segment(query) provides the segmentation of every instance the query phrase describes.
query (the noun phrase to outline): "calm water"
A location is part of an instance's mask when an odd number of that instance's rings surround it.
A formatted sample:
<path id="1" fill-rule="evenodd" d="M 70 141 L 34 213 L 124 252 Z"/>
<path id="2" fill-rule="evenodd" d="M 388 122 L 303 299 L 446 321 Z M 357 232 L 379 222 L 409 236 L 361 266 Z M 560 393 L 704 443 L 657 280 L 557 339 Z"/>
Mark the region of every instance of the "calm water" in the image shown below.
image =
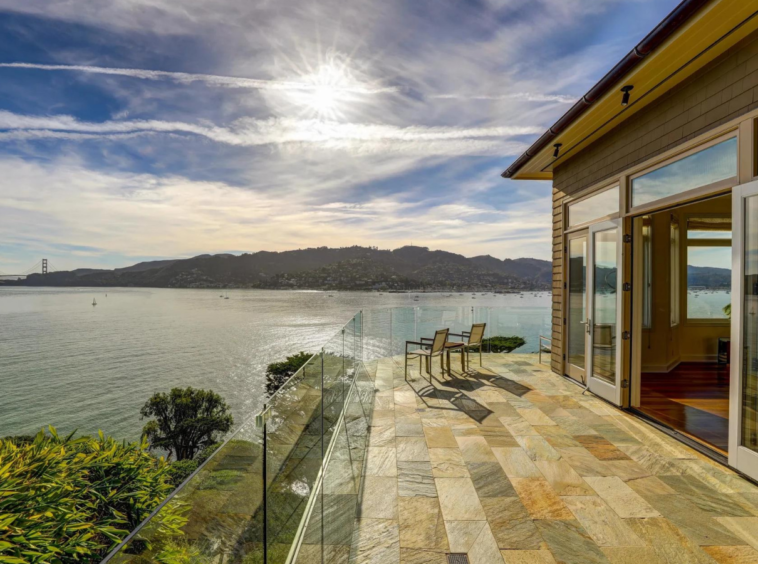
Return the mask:
<path id="1" fill-rule="evenodd" d="M 260 408 L 263 396 L 265 365 L 300 350 L 315 352 L 357 311 L 400 306 L 496 306 L 512 308 L 513 314 L 501 315 L 500 326 L 527 339 L 526 351 L 537 351 L 537 334 L 550 328 L 550 294 L 500 295 L 477 295 L 473 302 L 470 295 L 419 294 L 418 302 L 405 294 L 229 290 L 229 300 L 219 299 L 219 290 L 1 288 L 0 299 L 0 436 L 35 432 L 50 423 L 65 432 L 93 433 L 99 429 L 118 438 L 137 439 L 143 425 L 138 411 L 151 394 L 178 386 L 208 387 L 220 393 L 232 407 L 237 425 Z M 98 306 L 90 305 L 96 297 Z"/>

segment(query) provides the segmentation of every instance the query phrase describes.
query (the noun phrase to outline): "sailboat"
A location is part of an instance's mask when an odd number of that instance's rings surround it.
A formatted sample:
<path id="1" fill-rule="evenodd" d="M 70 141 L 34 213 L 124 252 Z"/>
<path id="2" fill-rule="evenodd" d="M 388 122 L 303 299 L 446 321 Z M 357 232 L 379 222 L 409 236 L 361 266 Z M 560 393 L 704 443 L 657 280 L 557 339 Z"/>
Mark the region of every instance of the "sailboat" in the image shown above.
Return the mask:
<path id="1" fill-rule="evenodd" d="M 223 298 L 226 299 L 228 300 L 229 299 L 228 294 L 227 292 L 227 295 Z"/>
<path id="2" fill-rule="evenodd" d="M 96 300 L 97 299 L 93 298 L 92 306 L 96 306 L 97 304 Z"/>

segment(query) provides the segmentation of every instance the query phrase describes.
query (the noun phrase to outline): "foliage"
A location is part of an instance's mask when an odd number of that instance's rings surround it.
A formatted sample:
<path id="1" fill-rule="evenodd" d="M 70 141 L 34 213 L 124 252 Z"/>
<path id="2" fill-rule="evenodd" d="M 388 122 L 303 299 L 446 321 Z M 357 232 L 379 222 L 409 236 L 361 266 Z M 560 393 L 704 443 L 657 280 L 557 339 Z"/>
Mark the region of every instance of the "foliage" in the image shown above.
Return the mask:
<path id="1" fill-rule="evenodd" d="M 222 442 L 217 442 L 206 447 L 201 450 L 194 459 L 178 460 L 170 463 L 168 471 L 169 480 L 171 484 L 177 487 L 185 480 L 204 462 L 221 446 Z"/>
<path id="2" fill-rule="evenodd" d="M 200 465 L 204 462 L 214 454 L 216 450 L 222 446 L 223 442 L 220 441 L 209 445 L 203 448 L 198 454 L 195 459 Z"/>
<path id="3" fill-rule="evenodd" d="M 120 443 L 100 433 L 97 437 L 61 438 L 51 426 L 47 437 L 42 431 L 30 442 L 15 443 L 9 440 L 0 440 L 0 562 L 7 564 L 43 563 L 62 564 L 99 560 L 143 520 L 174 489 L 167 481 L 167 465 L 163 459 L 156 459 L 146 451 L 147 445 Z M 176 528 L 181 523 L 170 523 L 169 527 Z"/>
<path id="4" fill-rule="evenodd" d="M 226 403 L 221 396 L 210 390 L 189 388 L 174 388 L 168 393 L 156 393 L 146 402 L 141 411 L 142 418 L 155 417 L 143 427 L 143 437 L 147 439 L 151 449 L 165 449 L 169 458 L 174 454 L 177 460 L 193 459 L 199 451 L 217 442 L 217 434 L 229 432 L 233 424 L 233 418 Z"/>
<path id="5" fill-rule="evenodd" d="M 287 356 L 285 360 L 269 364 L 266 371 L 267 384 L 266 385 L 266 390 L 269 395 L 273 395 L 283 384 L 303 366 L 304 366 L 313 355 L 302 351 L 294 355 Z"/>
<path id="6" fill-rule="evenodd" d="M 487 351 L 495 353 L 504 352 L 509 353 L 525 344 L 526 340 L 518 336 L 496 336 L 482 340 L 483 347 L 483 351 Z M 471 351 L 478 351 L 478 348 L 472 348 Z"/>
<path id="7" fill-rule="evenodd" d="M 727 317 L 727 318 L 731 319 L 732 307 L 731 303 L 723 307 L 722 310 Z"/>
<path id="8" fill-rule="evenodd" d="M 155 556 L 155 560 L 161 564 L 188 564 L 203 563 L 211 560 L 203 556 L 199 548 L 185 541 L 175 539 L 163 543 L 159 550 Z"/>
<path id="9" fill-rule="evenodd" d="M 169 465 L 168 474 L 168 480 L 174 487 L 178 487 L 185 480 L 198 468 L 200 463 L 194 459 L 186 459 L 174 461 Z"/>

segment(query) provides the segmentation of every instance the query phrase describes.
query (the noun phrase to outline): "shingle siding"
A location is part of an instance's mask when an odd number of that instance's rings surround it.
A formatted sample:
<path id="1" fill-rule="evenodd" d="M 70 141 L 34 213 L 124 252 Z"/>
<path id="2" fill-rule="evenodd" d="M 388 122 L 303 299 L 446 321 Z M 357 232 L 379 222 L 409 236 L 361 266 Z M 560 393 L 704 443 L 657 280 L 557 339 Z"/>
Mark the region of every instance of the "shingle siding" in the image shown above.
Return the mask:
<path id="1" fill-rule="evenodd" d="M 565 198 L 586 188 L 617 176 L 629 169 L 757 108 L 758 104 L 758 33 L 754 33 L 682 83 L 555 169 L 553 188 L 553 252 L 553 314 L 552 369 L 560 374 L 563 370 L 562 307 L 563 281 L 563 260 L 562 211 Z"/>

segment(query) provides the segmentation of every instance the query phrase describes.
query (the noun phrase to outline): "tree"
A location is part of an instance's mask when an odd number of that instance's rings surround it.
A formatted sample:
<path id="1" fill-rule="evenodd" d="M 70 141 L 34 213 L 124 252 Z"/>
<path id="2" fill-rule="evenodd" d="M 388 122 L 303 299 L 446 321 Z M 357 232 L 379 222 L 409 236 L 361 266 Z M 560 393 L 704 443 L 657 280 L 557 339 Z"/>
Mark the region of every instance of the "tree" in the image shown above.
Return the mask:
<path id="1" fill-rule="evenodd" d="M 301 351 L 294 355 L 289 356 L 283 361 L 272 363 L 268 365 L 266 372 L 267 383 L 266 390 L 270 396 L 274 393 L 312 357 L 312 354 Z"/>
<path id="2" fill-rule="evenodd" d="M 217 434 L 229 432 L 233 424 L 233 418 L 228 406 L 221 396 L 210 390 L 202 390 L 189 387 L 185 389 L 175 388 L 168 393 L 156 393 L 147 401 L 141 410 L 142 418 L 156 418 L 147 422 L 143 429 L 143 436 L 149 443 L 151 449 L 166 449 L 168 458 L 175 454 L 177 460 L 193 459 L 200 450 L 218 441 Z"/>

